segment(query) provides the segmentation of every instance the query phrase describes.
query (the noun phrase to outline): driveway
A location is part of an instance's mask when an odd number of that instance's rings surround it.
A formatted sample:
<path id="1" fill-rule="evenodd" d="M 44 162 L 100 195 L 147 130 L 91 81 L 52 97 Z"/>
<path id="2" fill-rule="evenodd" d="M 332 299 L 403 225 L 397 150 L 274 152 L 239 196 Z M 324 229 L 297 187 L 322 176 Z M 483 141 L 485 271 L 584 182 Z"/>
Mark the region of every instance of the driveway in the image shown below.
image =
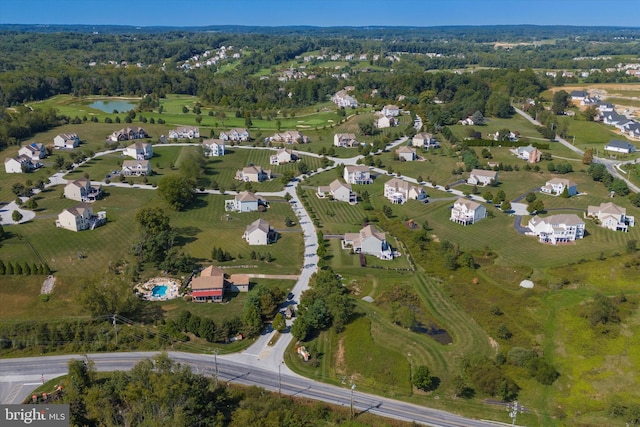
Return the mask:
<path id="1" fill-rule="evenodd" d="M 10 225 L 27 222 L 36 217 L 36 213 L 32 211 L 23 209 L 19 207 L 13 200 L 11 203 L 0 205 L 0 225 Z M 12 213 L 16 210 L 22 214 L 23 218 L 17 223 L 12 219 Z"/>

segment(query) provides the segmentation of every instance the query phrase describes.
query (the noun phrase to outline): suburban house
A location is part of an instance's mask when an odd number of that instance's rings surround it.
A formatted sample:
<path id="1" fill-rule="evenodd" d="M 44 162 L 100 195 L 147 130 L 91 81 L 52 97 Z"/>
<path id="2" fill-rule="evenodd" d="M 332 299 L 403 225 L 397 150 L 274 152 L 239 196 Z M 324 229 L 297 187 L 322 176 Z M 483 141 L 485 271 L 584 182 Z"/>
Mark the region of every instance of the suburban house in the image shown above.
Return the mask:
<path id="1" fill-rule="evenodd" d="M 248 166 L 236 172 L 235 179 L 245 182 L 261 182 L 266 180 L 271 179 L 271 170 L 264 170 L 259 166 Z"/>
<path id="2" fill-rule="evenodd" d="M 573 101 L 577 101 L 579 102 L 584 100 L 584 99 L 589 97 L 589 93 L 587 91 L 579 90 L 575 90 L 570 93 L 571 99 Z"/>
<path id="3" fill-rule="evenodd" d="M 169 138 L 176 139 L 191 139 L 200 137 L 199 127 L 185 126 L 183 127 L 179 127 L 175 129 L 169 131 L 168 134 Z"/>
<path id="4" fill-rule="evenodd" d="M 222 302 L 224 295 L 224 286 L 225 282 L 224 273 L 222 269 L 210 266 L 201 271 L 200 276 L 194 277 L 191 281 L 192 297 L 192 301 L 197 302 L 205 302 L 209 301 L 216 302 Z"/>
<path id="5" fill-rule="evenodd" d="M 35 160 L 39 160 L 47 157 L 46 147 L 41 143 L 32 142 L 32 143 L 24 146 L 19 149 L 18 154 L 20 156 L 25 156 Z"/>
<path id="6" fill-rule="evenodd" d="M 91 205 L 85 203 L 81 203 L 73 207 L 65 209 L 59 214 L 56 223 L 57 227 L 73 231 L 92 230 L 106 221 L 106 212 L 102 211 L 94 215 Z"/>
<path id="7" fill-rule="evenodd" d="M 220 132 L 219 137 L 222 141 L 226 141 L 243 142 L 248 141 L 249 137 L 249 133 L 246 129 L 242 128 L 235 128 L 225 132 Z"/>
<path id="8" fill-rule="evenodd" d="M 471 126 L 475 125 L 475 121 L 474 121 L 472 116 L 470 116 L 465 119 L 459 121 L 459 124 L 466 126 Z"/>
<path id="9" fill-rule="evenodd" d="M 383 107 L 382 112 L 383 115 L 388 116 L 396 117 L 398 116 L 400 112 L 400 108 L 398 106 L 394 105 L 387 105 Z"/>
<path id="10" fill-rule="evenodd" d="M 54 148 L 59 149 L 70 149 L 75 148 L 79 146 L 80 142 L 79 136 L 75 133 L 63 133 L 55 136 L 53 140 L 54 144 Z"/>
<path id="11" fill-rule="evenodd" d="M 402 161 L 413 161 L 417 159 L 416 150 L 415 148 L 406 146 L 402 146 L 396 150 L 396 154 L 398 155 L 398 159 Z"/>
<path id="12" fill-rule="evenodd" d="M 507 136 L 508 141 L 515 142 L 519 140 L 520 134 L 518 131 L 509 131 L 509 133 Z M 501 137 L 500 131 L 496 131 L 495 133 L 491 134 L 488 135 L 493 138 L 494 141 L 499 141 Z"/>
<path id="13" fill-rule="evenodd" d="M 566 187 L 570 197 L 577 194 L 577 184 L 569 179 L 559 178 L 554 178 L 546 182 L 545 186 L 541 187 L 540 190 L 543 193 L 554 195 L 561 195 Z"/>
<path id="14" fill-rule="evenodd" d="M 279 143 L 292 144 L 309 143 L 309 138 L 298 131 L 287 131 L 285 132 L 279 132 L 270 137 L 270 141 Z"/>
<path id="15" fill-rule="evenodd" d="M 367 225 L 357 233 L 345 233 L 344 237 L 341 243 L 343 249 L 351 249 L 354 253 L 372 255 L 385 260 L 391 260 L 394 256 L 392 249 L 386 240 L 386 234 L 380 231 L 372 225 Z"/>
<path id="16" fill-rule="evenodd" d="M 604 148 L 605 151 L 608 151 L 628 154 L 636 151 L 636 146 L 632 144 L 627 141 L 619 140 L 611 140 Z"/>
<path id="17" fill-rule="evenodd" d="M 356 138 L 355 134 L 349 133 L 339 133 L 334 135 L 334 146 L 339 147 L 357 147 L 359 144 Z"/>
<path id="18" fill-rule="evenodd" d="M 222 302 L 226 291 L 237 292 L 248 292 L 250 285 L 250 279 L 248 275 L 244 274 L 232 274 L 227 280 L 223 270 L 214 266 L 209 266 L 201 271 L 200 276 L 193 278 L 191 282 L 191 293 L 193 302 Z"/>
<path id="19" fill-rule="evenodd" d="M 426 149 L 439 148 L 440 146 L 438 141 L 436 141 L 431 133 L 417 133 L 412 140 L 412 146 L 417 147 L 422 147 Z"/>
<path id="20" fill-rule="evenodd" d="M 573 241 L 584 238 L 585 224 L 576 214 L 558 214 L 543 218 L 536 215 L 530 219 L 528 225 L 529 231 L 525 234 L 539 236 L 540 242 L 553 244 L 573 242 Z"/>
<path id="21" fill-rule="evenodd" d="M 498 175 L 497 171 L 486 170 L 478 169 L 473 169 L 470 173 L 470 175 L 466 182 L 470 185 L 480 185 L 484 186 L 491 185 L 498 182 Z"/>
<path id="22" fill-rule="evenodd" d="M 358 101 L 353 97 L 348 94 L 346 90 L 340 90 L 331 97 L 331 101 L 335 103 L 339 107 L 347 108 L 352 107 L 358 107 Z"/>
<path id="23" fill-rule="evenodd" d="M 125 148 L 123 155 L 133 158 L 137 160 L 147 160 L 153 157 L 153 149 L 151 144 L 144 142 L 139 141 L 132 144 Z"/>
<path id="24" fill-rule="evenodd" d="M 626 209 L 610 202 L 606 203 L 602 203 L 598 206 L 588 206 L 586 214 L 589 217 L 597 219 L 602 227 L 616 231 L 628 231 L 628 227 L 633 227 L 635 224 L 635 217 L 626 215 Z"/>
<path id="25" fill-rule="evenodd" d="M 277 238 L 277 232 L 270 226 L 268 222 L 262 219 L 258 219 L 246 227 L 246 229 L 242 237 L 250 245 L 265 245 L 276 242 Z"/>
<path id="26" fill-rule="evenodd" d="M 224 156 L 225 152 L 225 142 L 221 139 L 207 139 L 203 141 L 202 145 L 205 156 L 210 157 Z"/>
<path id="27" fill-rule="evenodd" d="M 379 129 L 387 128 L 392 127 L 397 125 L 397 121 L 395 118 L 391 116 L 387 116 L 381 113 L 377 113 L 377 115 L 374 122 L 375 127 Z"/>
<path id="28" fill-rule="evenodd" d="M 126 176 L 130 176 L 134 175 L 137 176 L 150 175 L 152 171 L 150 162 L 147 160 L 125 160 L 122 164 L 122 174 Z"/>
<path id="29" fill-rule="evenodd" d="M 139 127 L 127 127 L 113 132 L 107 139 L 112 142 L 117 142 L 126 140 L 130 140 L 146 138 L 149 136 L 144 129 Z"/>
<path id="30" fill-rule="evenodd" d="M 639 138 L 640 140 L 640 123 L 634 121 L 633 123 L 629 123 L 625 124 L 621 130 L 622 132 L 632 138 Z"/>
<path id="31" fill-rule="evenodd" d="M 320 198 L 330 197 L 334 200 L 346 202 L 353 204 L 357 204 L 357 195 L 352 190 L 351 184 L 342 182 L 338 179 L 336 179 L 327 186 L 319 186 L 317 190 L 317 196 Z"/>
<path id="32" fill-rule="evenodd" d="M 473 224 L 485 218 L 487 214 L 486 209 L 482 204 L 465 198 L 458 198 L 451 209 L 450 220 L 463 225 Z"/>
<path id="33" fill-rule="evenodd" d="M 407 181 L 397 178 L 393 178 L 384 184 L 384 196 L 394 204 L 403 204 L 409 200 L 415 200 L 422 201 L 426 199 L 427 195 L 425 191 L 422 187 L 413 185 Z"/>
<path id="34" fill-rule="evenodd" d="M 370 175 L 370 170 L 368 166 L 360 165 L 346 165 L 344 169 L 343 177 L 346 182 L 350 184 L 370 184 L 373 182 Z"/>
<path id="35" fill-rule="evenodd" d="M 260 198 L 253 193 L 247 191 L 243 191 L 235 195 L 234 199 L 226 200 L 225 203 L 225 211 L 248 212 L 253 212 L 258 211 L 260 205 L 266 205 Z"/>
<path id="36" fill-rule="evenodd" d="M 6 173 L 19 173 L 28 172 L 43 166 L 41 162 L 37 159 L 33 159 L 27 156 L 21 155 L 14 158 L 9 158 L 5 159 L 5 169 Z"/>
<path id="37" fill-rule="evenodd" d="M 529 163 L 537 163 L 540 161 L 541 153 L 536 147 L 531 145 L 524 147 L 518 147 L 509 150 L 519 158 L 528 162 Z"/>
<path id="38" fill-rule="evenodd" d="M 102 193 L 101 186 L 92 186 L 89 179 L 81 178 L 74 181 L 71 181 L 66 184 L 64 188 L 64 196 L 65 198 L 82 202 L 87 202 L 94 201 L 100 198 Z"/>
<path id="39" fill-rule="evenodd" d="M 291 151 L 293 150 L 287 149 L 278 149 L 275 155 L 270 156 L 270 165 L 279 165 L 289 163 L 298 160 L 298 158 L 296 154 Z"/>

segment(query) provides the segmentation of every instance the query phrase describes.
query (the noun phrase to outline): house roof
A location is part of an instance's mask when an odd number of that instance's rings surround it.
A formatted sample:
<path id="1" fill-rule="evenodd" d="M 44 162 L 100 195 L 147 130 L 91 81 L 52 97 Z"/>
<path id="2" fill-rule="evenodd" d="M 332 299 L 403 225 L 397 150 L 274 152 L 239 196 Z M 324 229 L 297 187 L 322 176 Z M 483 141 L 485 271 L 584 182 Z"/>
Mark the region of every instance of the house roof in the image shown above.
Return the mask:
<path id="1" fill-rule="evenodd" d="M 140 141 L 136 141 L 127 147 L 127 149 L 135 148 L 134 149 L 138 150 L 145 150 L 151 144 L 144 142 Z"/>
<path id="2" fill-rule="evenodd" d="M 68 212 L 75 216 L 82 216 L 87 210 L 90 214 L 93 212 L 91 206 L 85 203 L 81 203 L 79 204 L 74 206 L 63 210 Z"/>
<path id="3" fill-rule="evenodd" d="M 212 289 L 210 290 L 196 290 L 192 291 L 192 296 L 195 297 L 203 297 L 222 296 L 223 294 L 223 289 Z"/>
<path id="4" fill-rule="evenodd" d="M 399 107 L 395 105 L 391 104 L 387 105 L 385 105 L 384 109 L 391 110 L 399 110 Z"/>
<path id="5" fill-rule="evenodd" d="M 67 186 L 73 185 L 74 186 L 82 188 L 86 187 L 90 185 L 90 180 L 89 180 L 85 178 L 80 178 L 78 179 L 67 183 Z"/>
<path id="6" fill-rule="evenodd" d="M 258 166 L 250 166 L 243 168 L 242 173 L 245 174 L 259 174 L 264 171 L 263 170 L 262 167 Z"/>
<path id="7" fill-rule="evenodd" d="M 229 279 L 229 283 L 230 282 L 237 286 L 240 285 L 240 286 L 245 285 L 249 285 L 250 281 L 250 279 L 249 275 L 245 274 L 232 274 Z"/>
<path id="8" fill-rule="evenodd" d="M 600 206 L 588 206 L 588 212 L 598 212 L 603 214 L 622 215 L 626 215 L 626 209 L 615 204 L 611 202 L 601 203 Z"/>
<path id="9" fill-rule="evenodd" d="M 481 176 L 487 177 L 495 179 L 496 175 L 497 177 L 497 172 L 495 171 L 479 169 L 473 169 L 470 173 L 470 175 Z"/>
<path id="10" fill-rule="evenodd" d="M 191 284 L 192 290 L 211 289 L 218 289 L 222 290 L 224 285 L 224 274 L 223 270 L 214 266 L 210 266 L 204 269 L 203 269 L 199 277 L 193 278 Z"/>
<path id="11" fill-rule="evenodd" d="M 235 200 L 237 201 L 244 202 L 248 202 L 259 201 L 259 198 L 253 193 L 246 191 L 242 191 L 235 196 Z"/>
<path id="12" fill-rule="evenodd" d="M 481 203 L 471 200 L 464 198 L 458 198 L 454 204 L 455 205 L 460 205 L 464 206 L 469 210 L 474 210 L 481 206 L 482 206 Z"/>
<path id="13" fill-rule="evenodd" d="M 364 240 L 365 239 L 370 237 L 374 237 L 379 240 L 384 241 L 386 240 L 386 233 L 379 231 L 375 226 L 371 225 L 366 226 L 360 230 L 360 238 Z"/>
<path id="14" fill-rule="evenodd" d="M 411 153 L 415 154 L 416 153 L 416 149 L 412 147 L 404 146 L 403 146 L 396 150 L 399 154 L 407 153 Z"/>
<path id="15" fill-rule="evenodd" d="M 346 168 L 344 169 L 348 171 L 348 173 L 361 172 L 369 172 L 369 168 L 368 166 L 360 165 L 348 165 L 344 167 Z"/>
<path id="16" fill-rule="evenodd" d="M 584 222 L 575 214 L 557 214 L 546 217 L 542 217 L 536 216 L 529 221 L 533 224 L 537 224 L 542 223 L 553 225 L 567 225 L 569 226 L 584 225 Z"/>
<path id="17" fill-rule="evenodd" d="M 199 131 L 199 129 L 198 127 L 190 126 L 183 126 L 175 129 L 176 132 L 182 132 L 195 131 Z"/>
<path id="18" fill-rule="evenodd" d="M 149 167 L 149 161 L 147 160 L 124 160 L 122 163 L 122 167 L 125 168 L 135 168 L 140 167 L 145 168 L 145 169 Z"/>
<path id="19" fill-rule="evenodd" d="M 418 133 L 415 135 L 414 135 L 413 139 L 423 139 L 421 140 L 432 139 L 433 137 L 433 135 L 429 133 L 427 133 L 421 132 L 423 133 Z"/>
<path id="20" fill-rule="evenodd" d="M 351 140 L 355 140 L 356 138 L 355 134 L 351 133 L 336 133 L 338 134 L 334 134 L 341 140 L 344 139 Z"/>
<path id="21" fill-rule="evenodd" d="M 351 184 L 342 182 L 338 179 L 333 180 L 329 185 L 329 190 L 334 192 L 339 189 L 342 188 L 347 188 L 350 192 L 352 188 Z"/>
<path id="22" fill-rule="evenodd" d="M 572 187 L 577 185 L 576 183 L 568 179 L 562 178 L 553 178 L 546 182 L 547 185 L 561 184 L 567 187 Z"/>
<path id="23" fill-rule="evenodd" d="M 270 231 L 271 227 L 268 222 L 262 219 L 259 219 L 247 226 L 246 230 L 247 234 L 250 234 L 258 230 L 267 233 Z"/>
<path id="24" fill-rule="evenodd" d="M 218 146 L 226 144 L 220 139 L 207 139 L 203 141 L 203 144 L 210 145 L 218 145 Z"/>
<path id="25" fill-rule="evenodd" d="M 609 147 L 623 149 L 633 149 L 637 148 L 634 145 L 627 141 L 619 140 L 611 140 L 605 147 L 605 148 Z"/>
<path id="26" fill-rule="evenodd" d="M 583 97 L 583 98 L 588 96 L 589 95 L 588 92 L 584 91 L 580 91 L 578 90 L 576 91 L 572 91 L 570 95 L 573 97 Z"/>
<path id="27" fill-rule="evenodd" d="M 62 133 L 57 135 L 65 140 L 69 140 L 78 138 L 78 134 L 74 133 Z"/>

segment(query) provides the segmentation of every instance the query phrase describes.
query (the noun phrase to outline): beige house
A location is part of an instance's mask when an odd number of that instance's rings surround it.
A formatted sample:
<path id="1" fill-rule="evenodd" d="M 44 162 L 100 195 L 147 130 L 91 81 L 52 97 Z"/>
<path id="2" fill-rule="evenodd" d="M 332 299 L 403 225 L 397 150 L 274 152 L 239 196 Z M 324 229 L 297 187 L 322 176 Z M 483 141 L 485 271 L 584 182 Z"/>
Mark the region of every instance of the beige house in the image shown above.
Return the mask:
<path id="1" fill-rule="evenodd" d="M 473 169 L 470 173 L 469 177 L 467 180 L 467 184 L 472 185 L 479 185 L 484 186 L 491 185 L 498 182 L 498 174 L 496 171 L 477 169 Z"/>
<path id="2" fill-rule="evenodd" d="M 556 195 L 561 195 L 566 188 L 569 196 L 577 195 L 577 184 L 569 179 L 561 178 L 553 178 L 546 182 L 545 186 L 540 188 L 540 192 L 547 194 Z"/>
<path id="3" fill-rule="evenodd" d="M 279 132 L 270 137 L 270 141 L 278 143 L 292 144 L 296 144 L 305 143 L 309 142 L 309 138 L 305 136 L 299 131 L 287 131 L 283 132 Z"/>
<path id="4" fill-rule="evenodd" d="M 65 198 L 82 202 L 89 202 L 94 201 L 100 198 L 102 194 L 101 186 L 92 186 L 90 180 L 82 178 L 67 183 L 64 188 L 64 196 Z"/>
<path id="5" fill-rule="evenodd" d="M 56 136 L 53 140 L 54 144 L 54 148 L 59 149 L 72 149 L 78 147 L 80 143 L 79 135 L 75 133 L 63 133 Z"/>
<path id="6" fill-rule="evenodd" d="M 152 171 L 150 163 L 148 160 L 125 160 L 122 164 L 122 169 L 121 173 L 126 176 L 139 176 L 150 175 Z"/>
<path id="7" fill-rule="evenodd" d="M 286 164 L 297 160 L 298 158 L 296 154 L 292 150 L 288 149 L 278 149 L 275 155 L 270 156 L 270 165 L 277 165 Z"/>
<path id="8" fill-rule="evenodd" d="M 102 211 L 94 215 L 91 205 L 85 203 L 81 203 L 73 207 L 65 209 L 59 214 L 56 223 L 57 227 L 73 231 L 92 230 L 106 221 L 106 212 Z"/>
<path id="9" fill-rule="evenodd" d="M 394 255 L 392 250 L 386 239 L 386 234 L 380 231 L 375 227 L 371 225 L 367 225 L 361 229 L 358 233 L 345 233 L 344 237 L 341 243 L 342 249 L 350 249 L 355 253 L 359 253 L 376 256 L 381 259 L 388 260 L 393 259 Z"/>
<path id="10" fill-rule="evenodd" d="M 47 155 L 46 147 L 41 143 L 32 142 L 32 143 L 21 147 L 18 152 L 18 156 L 24 156 L 28 157 L 33 160 L 37 160 L 44 159 Z"/>
<path id="11" fill-rule="evenodd" d="M 227 131 L 220 132 L 219 138 L 223 141 L 246 142 L 249 138 L 250 134 L 246 129 L 242 128 L 235 128 Z"/>
<path id="12" fill-rule="evenodd" d="M 355 134 L 351 133 L 338 133 L 334 135 L 334 146 L 339 147 L 346 147 L 350 148 L 359 146 L 359 143 L 356 138 Z"/>
<path id="13" fill-rule="evenodd" d="M 150 159 L 153 155 L 153 149 L 151 144 L 139 141 L 132 144 L 125 148 L 123 155 L 130 157 L 137 160 L 146 160 Z"/>
<path id="14" fill-rule="evenodd" d="M 394 204 L 403 204 L 409 200 L 414 200 L 423 201 L 427 199 L 427 195 L 425 191 L 422 187 L 414 185 L 408 182 L 398 178 L 393 178 L 384 184 L 384 196 Z"/>
<path id="15" fill-rule="evenodd" d="M 267 221 L 260 219 L 258 219 L 246 227 L 246 229 L 242 237 L 250 245 L 265 245 L 276 242 L 277 238 L 277 234 Z"/>
<path id="16" fill-rule="evenodd" d="M 598 206 L 588 206 L 586 214 L 589 217 L 597 219 L 602 227 L 616 231 L 628 231 L 628 227 L 633 227 L 635 224 L 635 217 L 626 215 L 626 209 L 610 202 L 606 203 L 602 203 Z"/>
<path id="17" fill-rule="evenodd" d="M 210 266 L 202 270 L 199 277 L 194 277 L 191 282 L 192 296 L 192 301 L 197 302 L 205 302 L 209 301 L 214 302 L 222 302 L 224 295 L 225 282 L 224 273 L 222 269 L 212 266 Z"/>
<path id="18" fill-rule="evenodd" d="M 248 166 L 236 172 L 236 179 L 245 182 L 261 182 L 266 180 L 271 179 L 271 170 L 264 170 L 259 166 Z"/>
<path id="19" fill-rule="evenodd" d="M 486 209 L 482 204 L 465 198 L 458 198 L 451 209 L 450 220 L 463 225 L 473 224 L 485 218 L 487 214 Z"/>
<path id="20" fill-rule="evenodd" d="M 404 161 L 413 161 L 417 159 L 416 150 L 415 148 L 406 146 L 402 146 L 396 150 L 396 154 L 398 155 L 399 160 Z"/>
<path id="21" fill-rule="evenodd" d="M 336 179 L 327 186 L 319 186 L 317 192 L 317 196 L 320 198 L 330 197 L 335 200 L 346 202 L 353 204 L 357 204 L 357 195 L 352 190 L 351 184 L 342 182 L 338 179 Z"/>
<path id="22" fill-rule="evenodd" d="M 412 139 L 412 146 L 426 148 L 424 149 L 439 148 L 440 146 L 437 140 L 436 141 L 431 133 L 426 133 L 417 133 Z"/>

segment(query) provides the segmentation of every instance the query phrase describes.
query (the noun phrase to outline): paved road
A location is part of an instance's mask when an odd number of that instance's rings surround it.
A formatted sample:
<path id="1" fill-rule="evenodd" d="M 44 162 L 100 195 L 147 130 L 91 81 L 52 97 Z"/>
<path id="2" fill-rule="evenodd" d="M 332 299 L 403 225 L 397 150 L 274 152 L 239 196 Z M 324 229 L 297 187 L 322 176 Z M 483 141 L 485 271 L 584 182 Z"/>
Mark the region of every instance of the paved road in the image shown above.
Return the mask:
<path id="1" fill-rule="evenodd" d="M 338 387 L 313 381 L 289 372 L 283 364 L 280 372 L 261 368 L 254 363 L 238 360 L 237 355 L 218 356 L 173 352 L 168 355 L 177 362 L 191 366 L 194 372 L 215 377 L 216 367 L 219 380 L 246 385 L 256 385 L 271 391 L 281 390 L 282 394 L 308 398 L 342 406 L 349 407 L 352 393 L 350 388 Z M 129 370 L 139 361 L 157 354 L 152 352 L 134 352 L 130 353 L 105 353 L 85 355 L 72 355 L 0 360 L 0 374 L 3 386 L 10 384 L 12 388 L 0 387 L 0 402 L 19 402 L 30 395 L 31 388 L 20 384 L 25 380 L 34 383 L 40 383 L 43 377 L 47 380 L 66 374 L 68 360 L 88 358 L 93 361 L 98 371 Z M 419 423 L 436 427 L 495 427 L 496 423 L 468 419 L 451 413 L 359 392 L 356 388 L 353 393 L 353 405 L 356 413 L 365 412 L 390 418 Z M 505 412 L 504 421 L 508 419 Z"/>

